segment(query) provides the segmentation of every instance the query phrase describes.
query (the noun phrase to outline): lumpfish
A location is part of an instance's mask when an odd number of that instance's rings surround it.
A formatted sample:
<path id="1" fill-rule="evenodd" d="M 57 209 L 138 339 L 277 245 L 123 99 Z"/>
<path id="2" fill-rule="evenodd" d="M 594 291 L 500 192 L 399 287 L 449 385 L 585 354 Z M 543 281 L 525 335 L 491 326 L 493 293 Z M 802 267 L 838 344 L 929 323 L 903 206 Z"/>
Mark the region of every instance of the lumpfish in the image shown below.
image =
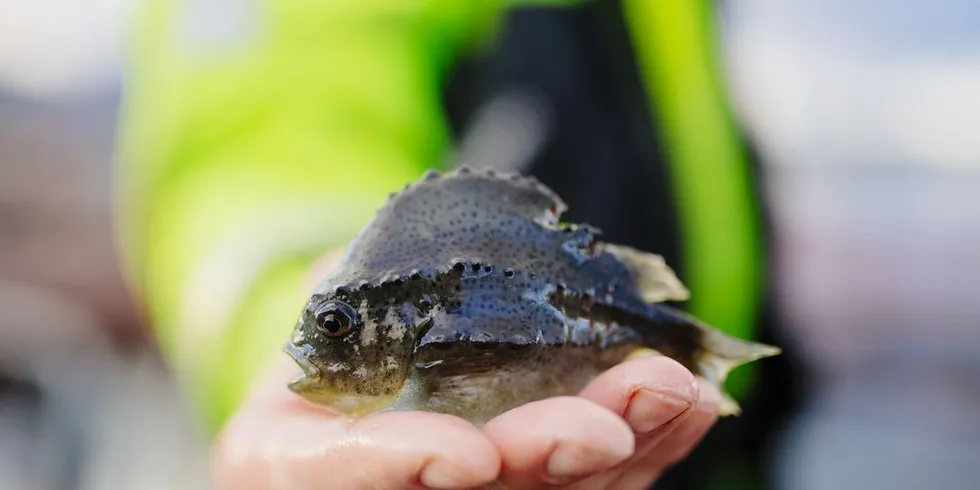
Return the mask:
<path id="1" fill-rule="evenodd" d="M 663 302 L 688 300 L 689 292 L 660 256 L 600 240 L 597 228 L 558 221 L 567 207 L 560 197 L 533 177 L 462 168 L 446 173 L 431 171 L 390 198 L 352 242 L 343 259 L 316 288 L 303 309 L 286 350 L 304 372 L 288 386 L 299 395 L 354 417 L 384 410 L 419 410 L 454 414 L 478 425 L 511 408 L 548 397 L 577 394 L 595 376 L 620 362 L 639 347 L 648 347 L 672 358 L 720 388 L 733 367 L 779 353 L 779 348 L 734 338 Z M 726 394 L 721 415 L 738 414 L 738 404 Z"/>

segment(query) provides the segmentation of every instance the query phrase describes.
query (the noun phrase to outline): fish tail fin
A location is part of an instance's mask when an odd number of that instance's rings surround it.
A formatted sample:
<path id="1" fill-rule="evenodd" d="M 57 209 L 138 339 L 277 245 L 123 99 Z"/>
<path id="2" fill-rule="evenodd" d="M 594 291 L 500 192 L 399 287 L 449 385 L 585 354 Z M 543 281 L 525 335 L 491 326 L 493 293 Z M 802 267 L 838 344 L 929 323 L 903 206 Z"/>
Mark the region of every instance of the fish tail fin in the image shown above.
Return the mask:
<path id="1" fill-rule="evenodd" d="M 738 415 L 742 412 L 739 403 L 725 390 L 724 385 L 731 371 L 740 366 L 761 359 L 778 355 L 782 351 L 777 347 L 754 342 L 732 336 L 701 321 L 689 314 L 665 305 L 653 305 L 660 314 L 662 326 L 674 331 L 669 342 L 655 334 L 648 341 L 649 347 L 674 358 L 683 364 L 695 374 L 704 378 L 719 390 L 723 398 L 718 415 L 725 416 Z M 678 335 L 682 330 L 689 333 Z"/>
<path id="2" fill-rule="evenodd" d="M 625 266 L 633 278 L 634 284 L 642 300 L 665 316 L 660 317 L 668 325 L 689 331 L 692 336 L 682 335 L 683 341 L 695 343 L 692 350 L 682 349 L 678 351 L 694 352 L 688 358 L 679 360 L 696 374 L 702 376 L 719 389 L 723 397 L 720 415 L 738 415 L 741 411 L 738 402 L 725 391 L 724 384 L 730 372 L 740 366 L 760 359 L 777 355 L 781 352 L 779 348 L 734 337 L 704 323 L 691 315 L 659 303 L 670 301 L 684 301 L 690 298 L 690 292 L 683 284 L 661 256 L 626 246 L 604 243 L 602 249 L 616 258 Z M 649 348 L 670 352 L 678 350 L 676 345 L 659 345 L 663 339 L 649 338 Z"/>
<path id="3" fill-rule="evenodd" d="M 700 322 L 693 322 L 701 332 L 701 350 L 695 356 L 694 362 L 700 375 L 706 379 L 716 387 L 722 395 L 722 403 L 720 409 L 720 416 L 740 415 L 741 408 L 736 400 L 724 390 L 724 384 L 731 371 L 740 366 L 761 359 L 781 354 L 781 350 L 777 347 L 746 340 L 729 335 L 719 330 Z"/>

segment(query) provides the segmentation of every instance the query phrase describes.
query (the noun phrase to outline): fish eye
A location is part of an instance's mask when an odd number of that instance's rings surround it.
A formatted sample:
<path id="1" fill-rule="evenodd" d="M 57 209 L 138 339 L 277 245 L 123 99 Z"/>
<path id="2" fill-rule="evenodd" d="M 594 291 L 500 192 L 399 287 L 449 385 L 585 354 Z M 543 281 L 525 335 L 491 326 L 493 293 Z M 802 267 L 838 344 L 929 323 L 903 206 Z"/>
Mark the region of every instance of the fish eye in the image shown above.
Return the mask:
<path id="1" fill-rule="evenodd" d="M 327 337 L 336 338 L 342 337 L 350 331 L 357 320 L 357 314 L 355 310 L 345 303 L 333 301 L 325 304 L 318 309 L 315 314 L 316 327 Z"/>

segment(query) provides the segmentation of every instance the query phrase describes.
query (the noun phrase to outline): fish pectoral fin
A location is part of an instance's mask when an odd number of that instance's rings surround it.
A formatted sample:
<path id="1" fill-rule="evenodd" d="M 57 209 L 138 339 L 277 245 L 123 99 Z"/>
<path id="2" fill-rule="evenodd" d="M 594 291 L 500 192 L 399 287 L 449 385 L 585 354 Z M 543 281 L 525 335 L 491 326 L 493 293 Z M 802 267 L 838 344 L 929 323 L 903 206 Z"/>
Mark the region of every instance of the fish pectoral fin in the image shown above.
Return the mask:
<path id="1" fill-rule="evenodd" d="M 463 290 L 464 301 L 459 310 L 452 312 L 438 311 L 427 320 L 427 328 L 417 340 L 413 356 L 416 368 L 425 373 L 436 373 L 440 376 L 449 376 L 457 374 L 473 374 L 490 371 L 496 366 L 521 359 L 531 348 L 564 344 L 567 338 L 567 330 L 562 319 L 551 305 L 519 296 L 506 296 L 495 290 L 479 291 Z M 500 301 L 513 306 L 510 308 L 499 308 Z"/>
<path id="2" fill-rule="evenodd" d="M 627 267 L 643 300 L 652 303 L 658 303 L 668 301 L 685 301 L 690 298 L 690 293 L 673 271 L 666 263 L 662 256 L 641 251 L 627 246 L 604 243 L 602 246 L 603 250 L 611 254 Z"/>

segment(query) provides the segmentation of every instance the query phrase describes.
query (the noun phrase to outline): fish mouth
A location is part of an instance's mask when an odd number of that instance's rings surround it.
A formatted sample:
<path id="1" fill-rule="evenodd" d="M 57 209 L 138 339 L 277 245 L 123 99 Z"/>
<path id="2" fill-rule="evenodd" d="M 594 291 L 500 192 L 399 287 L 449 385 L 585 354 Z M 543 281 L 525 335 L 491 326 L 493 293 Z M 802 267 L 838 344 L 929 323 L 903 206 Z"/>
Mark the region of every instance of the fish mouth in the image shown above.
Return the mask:
<path id="1" fill-rule="evenodd" d="M 293 391 L 301 394 L 304 390 L 320 379 L 321 374 L 319 369 L 313 364 L 309 360 L 306 352 L 291 342 L 284 345 L 284 352 L 290 356 L 302 370 L 302 373 L 289 382 L 289 386 Z"/>
<path id="2" fill-rule="evenodd" d="M 348 393 L 338 390 L 333 387 L 323 379 L 323 372 L 308 360 L 307 352 L 290 342 L 285 345 L 284 350 L 301 368 L 303 372 L 288 383 L 288 388 L 295 393 L 308 401 L 331 409 L 352 417 L 364 416 L 377 411 L 382 410 L 390 405 L 394 397 L 393 395 L 367 395 Z"/>

